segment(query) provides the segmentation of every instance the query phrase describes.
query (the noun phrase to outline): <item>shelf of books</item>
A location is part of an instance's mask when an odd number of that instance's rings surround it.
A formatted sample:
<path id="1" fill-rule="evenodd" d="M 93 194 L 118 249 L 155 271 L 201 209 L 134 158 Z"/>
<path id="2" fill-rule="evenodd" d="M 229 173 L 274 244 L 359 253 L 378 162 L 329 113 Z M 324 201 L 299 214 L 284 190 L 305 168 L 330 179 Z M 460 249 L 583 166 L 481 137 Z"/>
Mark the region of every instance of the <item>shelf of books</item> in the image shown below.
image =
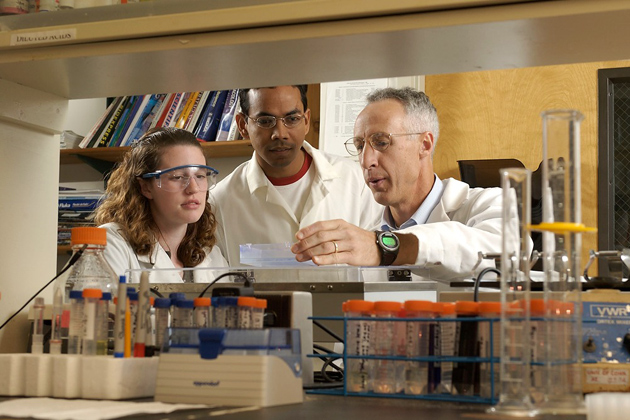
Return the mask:
<path id="1" fill-rule="evenodd" d="M 249 141 L 242 140 L 236 126 L 235 113 L 238 106 L 238 90 L 223 90 L 128 96 L 113 98 L 105 112 L 79 144 L 78 149 L 61 149 L 60 164 L 80 163 L 87 159 L 115 162 L 120 161 L 124 153 L 147 131 L 155 127 L 176 127 L 190 131 L 200 140 L 207 158 L 250 156 L 253 150 Z"/>

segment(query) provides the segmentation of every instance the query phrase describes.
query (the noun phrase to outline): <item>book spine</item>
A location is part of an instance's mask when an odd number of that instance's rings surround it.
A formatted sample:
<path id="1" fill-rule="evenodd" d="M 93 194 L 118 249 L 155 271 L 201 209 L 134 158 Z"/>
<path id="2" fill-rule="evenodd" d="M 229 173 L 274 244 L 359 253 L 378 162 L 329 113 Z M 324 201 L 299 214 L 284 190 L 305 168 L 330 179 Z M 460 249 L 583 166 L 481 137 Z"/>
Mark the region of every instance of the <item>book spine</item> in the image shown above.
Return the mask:
<path id="1" fill-rule="evenodd" d="M 188 99 L 190 95 L 190 92 L 183 92 L 182 94 L 181 92 L 181 97 L 176 109 L 173 117 L 169 124 L 170 127 L 175 127 L 183 111 L 186 106 Z"/>
<path id="2" fill-rule="evenodd" d="M 128 144 L 130 136 L 136 131 L 136 129 L 140 124 L 142 120 L 145 116 L 147 111 L 146 110 L 150 101 L 155 101 L 155 95 L 145 95 L 140 97 L 138 101 L 138 106 L 132 118 L 130 115 L 130 122 L 127 127 L 116 142 L 116 146 L 123 146 Z"/>
<path id="3" fill-rule="evenodd" d="M 174 99 L 175 94 L 171 93 L 167 94 L 162 103 L 162 104 L 158 110 L 154 119 L 149 128 L 150 129 L 156 127 L 163 127 L 163 122 L 171 106 Z"/>
<path id="4" fill-rule="evenodd" d="M 131 115 L 134 109 L 139 98 L 136 96 L 132 96 L 129 101 L 121 116 L 114 132 L 107 143 L 107 147 L 111 147 L 115 146 L 120 136 L 123 135 L 130 121 Z"/>
<path id="5" fill-rule="evenodd" d="M 130 97 L 125 97 L 121 103 L 116 110 L 114 114 L 110 120 L 107 127 L 103 133 L 100 140 L 94 147 L 105 147 L 114 131 L 118 122 L 128 103 Z"/>
<path id="6" fill-rule="evenodd" d="M 236 106 L 238 97 L 238 90 L 230 90 L 227 97 L 222 113 L 221 119 L 215 141 L 227 141 L 228 136 L 231 125 L 234 119 Z"/>
<path id="7" fill-rule="evenodd" d="M 186 130 L 193 132 L 196 128 L 201 115 L 203 114 L 206 105 L 212 92 L 210 91 L 203 91 L 199 96 L 200 98 L 195 110 L 191 118 L 187 125 Z"/>
<path id="8" fill-rule="evenodd" d="M 166 109 L 166 114 L 164 119 L 162 122 L 161 127 L 165 127 L 170 126 L 171 121 L 172 121 L 175 116 L 175 113 L 180 102 L 182 95 L 182 93 L 175 93 L 171 104 L 169 109 L 167 111 Z"/>
<path id="9" fill-rule="evenodd" d="M 90 143 L 94 137 L 97 133 L 102 131 L 106 119 L 108 120 L 110 115 L 114 112 L 114 108 L 116 107 L 120 100 L 120 98 L 115 98 L 110 104 L 97 122 L 79 144 L 79 148 L 87 148 Z"/>
<path id="10" fill-rule="evenodd" d="M 216 138 L 216 133 L 220 119 L 220 113 L 224 106 L 228 91 L 218 91 L 211 101 L 206 117 L 203 122 L 203 125 L 197 136 L 198 139 L 204 141 L 212 141 Z"/>
<path id="11" fill-rule="evenodd" d="M 59 199 L 58 208 L 60 211 L 75 210 L 93 210 L 97 208 L 99 203 L 100 197 L 99 198 L 71 199 Z"/>
<path id="12" fill-rule="evenodd" d="M 196 92 L 195 98 L 189 113 L 186 118 L 186 119 L 182 128 L 186 130 L 189 130 L 190 125 L 195 115 L 198 111 L 199 105 L 202 98 L 204 92 L 200 91 L 201 92 Z"/>

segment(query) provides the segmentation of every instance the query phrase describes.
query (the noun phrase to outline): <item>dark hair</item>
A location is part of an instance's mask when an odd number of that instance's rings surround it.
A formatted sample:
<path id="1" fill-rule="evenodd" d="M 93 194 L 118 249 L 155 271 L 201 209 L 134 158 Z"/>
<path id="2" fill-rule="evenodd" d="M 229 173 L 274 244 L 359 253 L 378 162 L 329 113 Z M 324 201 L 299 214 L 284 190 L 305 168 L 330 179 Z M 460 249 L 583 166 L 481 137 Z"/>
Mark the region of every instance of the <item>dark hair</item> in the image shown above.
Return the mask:
<path id="1" fill-rule="evenodd" d="M 152 216 L 149 200 L 142 194 L 139 177 L 146 173 L 153 172 L 158 168 L 161 159 L 168 149 L 175 146 L 192 146 L 203 150 L 195 136 L 186 130 L 170 127 L 152 128 L 135 143 L 131 150 L 126 153 L 120 165 L 114 169 L 108 182 L 106 196 L 96 211 L 95 221 L 97 225 L 112 222 L 119 224 L 121 234 L 129 243 L 137 255 L 150 255 L 159 237 L 159 231 Z M 216 220 L 209 204 L 206 200 L 204 211 L 200 219 L 195 223 L 188 225 L 186 234 L 178 249 L 177 255 L 186 267 L 195 267 L 206 258 L 206 251 L 215 245 Z"/>
<path id="2" fill-rule="evenodd" d="M 250 90 L 263 89 L 264 88 L 255 88 L 239 89 L 239 97 L 241 112 L 247 116 L 249 115 L 249 111 L 250 107 L 249 98 L 248 94 Z M 307 96 L 308 85 L 291 85 L 299 90 L 302 103 L 305 111 L 308 109 Z M 272 89 L 276 87 L 265 87 Z"/>

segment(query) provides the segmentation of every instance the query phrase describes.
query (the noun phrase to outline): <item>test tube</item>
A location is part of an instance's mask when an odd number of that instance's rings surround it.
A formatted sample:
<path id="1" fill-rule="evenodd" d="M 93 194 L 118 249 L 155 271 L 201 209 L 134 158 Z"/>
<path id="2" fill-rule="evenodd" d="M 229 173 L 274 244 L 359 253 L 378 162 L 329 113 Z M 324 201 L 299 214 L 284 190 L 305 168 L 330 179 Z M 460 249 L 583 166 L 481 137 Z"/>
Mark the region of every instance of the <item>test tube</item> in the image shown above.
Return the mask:
<path id="1" fill-rule="evenodd" d="M 530 364 L 529 337 L 530 267 L 529 230 L 531 219 L 531 172 L 523 168 L 508 168 L 500 171 L 503 194 L 502 227 L 502 249 L 500 282 L 501 292 L 501 316 L 500 379 L 498 404 L 488 411 L 504 414 L 519 416 L 529 416 L 533 407 L 529 395 Z"/>
<path id="2" fill-rule="evenodd" d="M 484 398 L 490 398 L 494 399 L 498 398 L 500 377 L 499 374 L 499 364 L 494 364 L 493 358 L 499 360 L 501 348 L 501 334 L 500 330 L 501 302 L 479 302 L 479 317 L 488 319 L 479 322 L 479 343 L 480 357 L 490 359 L 490 361 L 480 363 L 480 396 Z"/>
<path id="3" fill-rule="evenodd" d="M 82 341 L 84 328 L 84 303 L 82 293 L 80 290 L 73 290 L 69 292 L 70 304 L 70 319 L 68 337 L 68 354 L 81 354 Z"/>
<path id="4" fill-rule="evenodd" d="M 183 299 L 177 301 L 173 312 L 172 325 L 174 327 L 193 327 L 193 312 L 194 304 L 192 300 Z"/>
<path id="5" fill-rule="evenodd" d="M 164 343 L 164 338 L 167 330 L 170 326 L 170 312 L 171 300 L 168 298 L 158 298 L 154 300 L 155 316 L 156 340 L 155 344 L 158 351 L 161 350 Z"/>
<path id="6" fill-rule="evenodd" d="M 257 299 L 252 310 L 252 329 L 262 329 L 264 325 L 264 313 L 267 306 L 267 299 Z"/>
<path id="7" fill-rule="evenodd" d="M 242 329 L 253 329 L 253 310 L 256 303 L 256 298 L 252 297 L 240 296 L 238 299 L 238 323 L 237 328 Z"/>
<path id="8" fill-rule="evenodd" d="M 110 323 L 109 308 L 112 298 L 110 292 L 104 292 L 101 299 L 98 301 L 97 314 L 96 344 L 96 355 L 108 355 Z"/>
<path id="9" fill-rule="evenodd" d="M 99 289 L 95 289 L 87 288 L 82 291 L 84 302 L 85 325 L 82 346 L 82 355 L 97 355 L 97 331 L 99 326 L 98 311 L 99 300 L 102 298 L 102 291 Z"/>
<path id="10" fill-rule="evenodd" d="M 194 308 L 194 327 L 199 328 L 207 328 L 211 326 L 210 312 L 211 302 L 211 298 L 202 297 L 198 297 L 193 300 Z"/>
<path id="11" fill-rule="evenodd" d="M 224 296 L 225 310 L 225 323 L 226 321 L 225 327 L 233 329 L 237 328 L 238 324 L 238 297 L 234 296 Z"/>
<path id="12" fill-rule="evenodd" d="M 45 307 L 44 298 L 38 296 L 35 300 L 33 307 L 33 312 L 34 316 L 33 323 L 33 327 L 32 342 L 31 353 L 36 354 L 42 354 L 43 352 L 44 326 L 43 321 L 44 311 Z"/>
<path id="13" fill-rule="evenodd" d="M 211 306 L 213 310 L 213 314 L 212 323 L 213 327 L 220 328 L 226 328 L 226 314 L 225 297 L 211 297 Z"/>
<path id="14" fill-rule="evenodd" d="M 463 320 L 456 322 L 456 337 L 455 341 L 456 357 L 479 357 L 478 346 L 478 321 L 467 321 L 466 318 L 476 318 L 478 315 L 478 302 L 466 301 L 456 301 L 455 307 L 456 318 Z M 478 378 L 479 364 L 471 362 L 461 361 L 454 364 L 453 371 L 453 386 L 454 392 L 458 395 L 464 395 L 471 396 L 478 393 Z"/>
<path id="15" fill-rule="evenodd" d="M 125 330 L 124 326 L 126 309 L 127 289 L 126 277 L 122 274 L 119 278 L 118 293 L 116 304 L 116 309 L 114 329 L 114 357 L 120 358 L 124 357 L 124 350 Z"/>
<path id="16" fill-rule="evenodd" d="M 398 328 L 394 324 L 397 322 L 380 319 L 382 320 L 375 320 L 374 351 L 375 356 L 395 356 L 395 344 L 398 338 L 397 335 Z M 373 384 L 373 389 L 374 393 L 391 394 L 396 393 L 397 388 L 396 367 L 397 363 L 393 360 L 385 359 L 376 359 L 375 362 Z M 374 313 L 377 318 L 396 318 L 401 310 L 402 306 L 401 302 L 379 301 L 374 303 Z"/>
<path id="17" fill-rule="evenodd" d="M 370 320 L 362 319 L 353 320 L 349 319 L 346 321 L 345 334 L 345 354 L 348 356 L 368 356 L 373 354 L 372 344 L 373 336 L 374 322 Z M 368 393 L 371 389 L 371 371 L 372 361 L 369 359 L 357 358 L 347 358 L 344 362 L 346 369 L 347 376 L 346 385 L 348 392 L 359 393 Z M 375 303 L 362 300 L 350 300 L 346 302 L 346 312 L 344 313 L 347 318 L 366 318 L 371 317 Z"/>
<path id="18" fill-rule="evenodd" d="M 61 354 L 62 346 L 62 331 L 63 309 L 63 293 L 61 288 L 57 288 L 54 293 L 53 302 L 53 309 L 51 323 L 51 337 L 49 343 L 49 350 L 50 354 Z"/>
<path id="19" fill-rule="evenodd" d="M 585 414 L 585 409 L 582 390 L 581 360 L 582 356 L 581 339 L 581 283 L 582 233 L 589 230 L 582 225 L 581 210 L 581 186 L 580 125 L 584 115 L 574 110 L 554 110 L 542 112 L 543 128 L 543 229 L 543 255 L 545 315 L 545 334 L 544 401 L 536 406 L 536 413 L 547 414 Z M 550 305 L 557 301 L 559 305 Z"/>
<path id="20" fill-rule="evenodd" d="M 127 292 L 127 302 L 129 302 L 129 314 L 131 325 L 131 330 L 130 341 L 132 352 L 135 346 L 135 340 L 137 327 L 139 306 L 139 294 L 134 287 L 128 287 Z"/>
<path id="21" fill-rule="evenodd" d="M 431 321 L 410 320 L 406 322 L 406 358 L 425 357 L 429 356 L 429 348 L 432 343 L 432 339 L 430 331 Z M 427 394 L 429 391 L 429 364 L 425 361 L 410 361 L 406 362 L 404 394 L 416 395 Z M 433 302 L 427 301 L 418 301 L 414 300 L 404 302 L 405 313 L 407 318 L 433 318 L 434 314 L 433 309 Z"/>
<path id="22" fill-rule="evenodd" d="M 452 321 L 438 321 L 436 323 L 436 340 L 435 344 L 436 348 L 434 354 L 443 358 L 454 357 L 455 353 L 456 327 L 456 323 Z M 445 360 L 434 364 L 434 369 L 439 369 L 439 373 L 435 372 L 433 393 L 440 394 L 452 394 L 453 368 L 454 364 L 452 360 Z M 455 304 L 448 302 L 437 302 L 433 304 L 433 309 L 438 319 L 455 319 Z"/>

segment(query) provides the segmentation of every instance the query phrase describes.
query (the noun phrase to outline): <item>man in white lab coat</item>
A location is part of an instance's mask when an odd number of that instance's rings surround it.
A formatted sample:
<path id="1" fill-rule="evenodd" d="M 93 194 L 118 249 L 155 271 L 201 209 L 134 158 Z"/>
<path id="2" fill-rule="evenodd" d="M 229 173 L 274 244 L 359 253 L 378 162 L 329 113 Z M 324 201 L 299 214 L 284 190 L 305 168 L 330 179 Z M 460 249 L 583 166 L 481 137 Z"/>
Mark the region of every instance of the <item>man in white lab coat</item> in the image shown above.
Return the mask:
<path id="1" fill-rule="evenodd" d="M 210 192 L 210 199 L 217 221 L 217 244 L 232 267 L 240 264 L 239 245 L 246 244 L 294 243 L 297 230 L 321 220 L 339 219 L 366 229 L 378 226 L 383 207 L 375 201 L 369 189 L 364 183 L 359 166 L 348 159 L 323 153 L 306 142 L 305 137 L 309 130 L 310 116 L 306 98 L 307 85 L 251 89 L 244 89 L 239 92 L 241 111 L 236 117 L 239 130 L 244 139 L 250 139 L 255 152 L 252 159 L 239 166 Z"/>
<path id="2" fill-rule="evenodd" d="M 432 157 L 439 134 L 437 112 L 427 96 L 410 88 L 399 89 L 385 88 L 368 95 L 368 103 L 355 122 L 354 135 L 346 144 L 349 153 L 358 155 L 364 178 L 377 202 L 385 206 L 379 230 L 366 230 L 342 220 L 332 220 L 319 222 L 300 230 L 296 236 L 298 242 L 291 247 L 298 261 L 312 261 L 319 265 L 343 263 L 364 266 L 413 264 L 426 267 L 429 277 L 447 279 L 470 277 L 473 268 L 478 261 L 478 252 L 497 253 L 501 251 L 502 212 L 502 196 L 500 188 L 471 188 L 466 184 L 454 179 L 440 180 L 433 170 Z"/>

